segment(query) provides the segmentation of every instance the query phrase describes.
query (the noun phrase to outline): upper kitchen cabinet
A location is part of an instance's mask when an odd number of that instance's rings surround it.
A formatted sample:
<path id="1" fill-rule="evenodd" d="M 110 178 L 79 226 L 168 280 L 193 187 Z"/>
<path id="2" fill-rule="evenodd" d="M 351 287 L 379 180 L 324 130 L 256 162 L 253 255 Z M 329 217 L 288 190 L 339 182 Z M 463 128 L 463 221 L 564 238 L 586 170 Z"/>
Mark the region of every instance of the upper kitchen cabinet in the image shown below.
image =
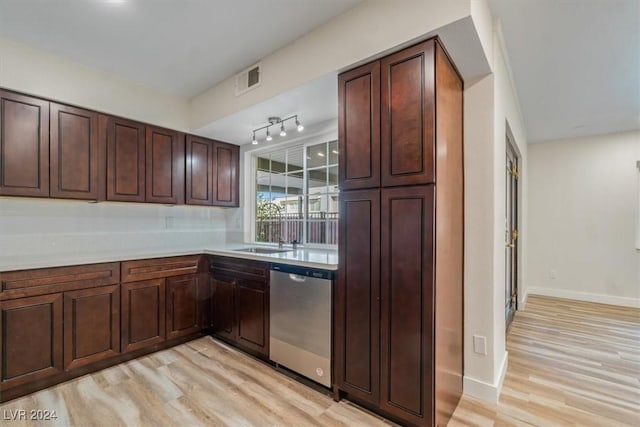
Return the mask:
<path id="1" fill-rule="evenodd" d="M 107 200 L 175 204 L 184 203 L 184 139 L 182 133 L 115 117 L 110 117 L 107 121 Z"/>
<path id="2" fill-rule="evenodd" d="M 186 204 L 235 207 L 239 206 L 239 147 L 234 145 L 211 140 L 187 134 L 186 141 Z"/>
<path id="3" fill-rule="evenodd" d="M 374 188 L 380 186 L 380 62 L 373 62 L 342 74 L 338 78 L 340 159 L 339 166 L 339 185 L 341 190 L 347 190 L 365 188 Z"/>
<path id="4" fill-rule="evenodd" d="M 184 204 L 184 135 L 178 132 L 153 126 L 146 125 L 146 202 L 152 202 L 170 204 Z"/>
<path id="5" fill-rule="evenodd" d="M 107 200 L 120 201 L 145 202 L 145 128 L 143 124 L 124 119 L 113 117 L 109 117 L 107 121 Z"/>
<path id="6" fill-rule="evenodd" d="M 99 154 L 99 115 L 95 112 L 59 104 L 51 103 L 50 114 L 50 197 L 97 200 L 99 196 L 99 161 L 105 161 Z"/>
<path id="7" fill-rule="evenodd" d="M 0 90 L 0 195 L 43 197 L 49 197 L 49 102 L 44 100 Z"/>
<path id="8" fill-rule="evenodd" d="M 339 75 L 339 134 L 341 155 L 340 186 L 341 190 L 426 184 L 435 182 L 434 152 L 435 148 L 434 138 L 435 114 L 434 63 L 435 53 L 434 40 L 430 40 L 374 62 Z"/>

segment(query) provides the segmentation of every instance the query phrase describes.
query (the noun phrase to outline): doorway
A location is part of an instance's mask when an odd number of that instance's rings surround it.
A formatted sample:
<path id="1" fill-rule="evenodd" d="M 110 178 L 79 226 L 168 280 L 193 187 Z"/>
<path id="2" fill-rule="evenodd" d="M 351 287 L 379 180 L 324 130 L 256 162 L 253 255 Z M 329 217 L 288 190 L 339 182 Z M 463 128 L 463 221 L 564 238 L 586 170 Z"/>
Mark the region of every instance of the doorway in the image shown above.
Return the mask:
<path id="1" fill-rule="evenodd" d="M 505 181 L 506 185 L 505 198 L 505 322 L 507 331 L 513 320 L 518 304 L 517 292 L 518 288 L 518 243 L 519 239 L 518 216 L 518 191 L 519 169 L 518 157 L 514 142 L 507 125 L 506 142 L 506 177 Z"/>

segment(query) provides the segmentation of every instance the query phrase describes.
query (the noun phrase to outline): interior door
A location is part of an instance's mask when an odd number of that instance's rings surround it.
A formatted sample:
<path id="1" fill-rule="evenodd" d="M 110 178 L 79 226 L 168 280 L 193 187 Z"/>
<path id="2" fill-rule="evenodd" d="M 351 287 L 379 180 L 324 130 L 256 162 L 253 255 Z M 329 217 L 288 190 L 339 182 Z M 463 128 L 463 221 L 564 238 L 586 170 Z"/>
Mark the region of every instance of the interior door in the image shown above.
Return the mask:
<path id="1" fill-rule="evenodd" d="M 508 329 L 514 317 L 517 306 L 517 277 L 518 273 L 517 269 L 518 237 L 518 209 L 517 202 L 519 170 L 518 169 L 518 159 L 516 154 L 508 137 L 507 140 L 506 163 L 505 222 L 505 306 L 506 328 Z"/>

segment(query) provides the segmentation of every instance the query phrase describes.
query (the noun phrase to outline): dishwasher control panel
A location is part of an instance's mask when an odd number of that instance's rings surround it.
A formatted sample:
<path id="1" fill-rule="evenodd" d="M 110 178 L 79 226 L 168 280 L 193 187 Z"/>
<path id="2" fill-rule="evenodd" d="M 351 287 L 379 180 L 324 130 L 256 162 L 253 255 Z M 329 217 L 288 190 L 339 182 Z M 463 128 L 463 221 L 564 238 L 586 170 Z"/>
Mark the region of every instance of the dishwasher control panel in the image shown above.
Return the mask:
<path id="1" fill-rule="evenodd" d="M 306 267 L 291 265 L 287 264 L 283 264 L 271 263 L 271 270 L 276 271 L 284 273 L 294 274 L 303 276 L 312 277 L 320 279 L 333 280 L 334 276 L 334 271 L 328 270 L 324 270 Z"/>

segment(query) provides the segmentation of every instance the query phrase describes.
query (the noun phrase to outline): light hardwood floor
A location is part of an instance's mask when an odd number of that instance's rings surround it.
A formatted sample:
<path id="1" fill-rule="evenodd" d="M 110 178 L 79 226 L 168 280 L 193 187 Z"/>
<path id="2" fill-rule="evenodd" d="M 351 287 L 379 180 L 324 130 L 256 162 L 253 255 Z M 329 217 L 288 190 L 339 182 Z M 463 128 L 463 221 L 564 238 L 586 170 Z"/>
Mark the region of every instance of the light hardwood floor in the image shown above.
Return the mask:
<path id="1" fill-rule="evenodd" d="M 24 425 L 125 426 L 385 426 L 391 425 L 345 401 L 336 403 L 328 396 L 295 381 L 268 366 L 213 339 L 206 337 L 80 378 L 22 398 L 0 405 L 0 425 L 15 427 Z M 464 396 L 449 426 L 640 426 L 640 310 L 532 296 L 525 310 L 517 313 L 508 335 L 509 366 L 499 403 L 491 406 Z M 36 421 L 30 422 L 4 420 L 17 410 L 54 409 L 58 418 L 55 422 Z"/>
<path id="2" fill-rule="evenodd" d="M 461 401 L 449 426 L 599 426 L 607 427 L 624 426 L 640 426 L 640 310 L 576 301 L 536 296 L 529 296 L 525 310 L 518 312 L 508 333 L 507 348 L 509 355 L 508 367 L 498 405 L 490 405 L 465 397 Z"/>

